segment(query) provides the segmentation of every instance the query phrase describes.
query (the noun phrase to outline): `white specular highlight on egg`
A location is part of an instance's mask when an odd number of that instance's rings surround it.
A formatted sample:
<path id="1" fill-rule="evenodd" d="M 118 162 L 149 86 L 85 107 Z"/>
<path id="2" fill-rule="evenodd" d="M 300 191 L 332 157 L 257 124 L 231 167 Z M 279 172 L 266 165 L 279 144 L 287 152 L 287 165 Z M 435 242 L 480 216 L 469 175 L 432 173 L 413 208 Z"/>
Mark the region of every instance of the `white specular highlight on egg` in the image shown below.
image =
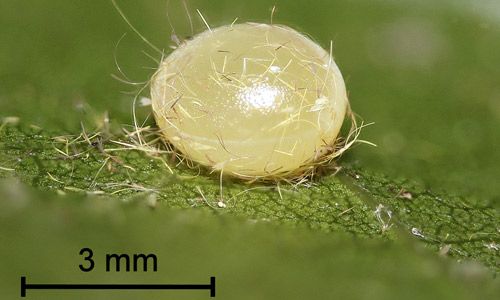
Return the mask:
<path id="1" fill-rule="evenodd" d="M 220 27 L 201 33 L 185 43 L 163 60 L 151 83 L 152 106 L 157 123 L 164 137 L 189 159 L 232 175 L 245 178 L 297 175 L 295 171 L 316 161 L 332 150 L 342 125 L 348 104 L 345 86 L 341 73 L 329 53 L 307 37 L 286 26 L 249 23 Z"/>
<path id="2" fill-rule="evenodd" d="M 256 83 L 242 89 L 238 92 L 236 96 L 235 101 L 239 101 L 242 107 L 245 111 L 258 110 L 262 112 L 270 112 L 274 110 L 279 106 L 281 102 L 283 97 L 283 93 L 282 88 L 275 86 L 269 84 L 264 82 L 265 83 Z"/>

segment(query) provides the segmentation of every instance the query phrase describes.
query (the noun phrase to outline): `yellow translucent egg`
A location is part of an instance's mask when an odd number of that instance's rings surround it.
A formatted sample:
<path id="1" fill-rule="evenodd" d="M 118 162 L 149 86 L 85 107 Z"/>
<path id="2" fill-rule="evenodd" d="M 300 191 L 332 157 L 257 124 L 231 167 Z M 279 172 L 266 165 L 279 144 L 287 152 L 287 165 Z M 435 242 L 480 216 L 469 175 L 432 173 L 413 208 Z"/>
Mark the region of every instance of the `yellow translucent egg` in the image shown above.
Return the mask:
<path id="1" fill-rule="evenodd" d="M 165 138 L 189 159 L 232 175 L 245 178 L 263 178 L 275 176 L 298 175 L 295 171 L 312 164 L 331 151 L 342 125 L 348 104 L 345 86 L 342 76 L 330 53 L 302 34 L 286 26 L 248 23 L 211 29 L 199 34 L 179 47 L 163 60 L 151 83 L 152 104 L 157 124 Z"/>

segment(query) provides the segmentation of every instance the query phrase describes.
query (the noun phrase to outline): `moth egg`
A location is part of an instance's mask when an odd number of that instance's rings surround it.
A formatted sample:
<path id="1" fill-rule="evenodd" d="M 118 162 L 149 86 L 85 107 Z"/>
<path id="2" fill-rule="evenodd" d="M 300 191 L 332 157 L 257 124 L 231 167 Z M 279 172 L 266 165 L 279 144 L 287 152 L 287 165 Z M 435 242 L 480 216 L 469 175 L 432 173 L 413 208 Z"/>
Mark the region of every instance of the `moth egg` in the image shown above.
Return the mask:
<path id="1" fill-rule="evenodd" d="M 263 178 L 275 176 L 298 176 L 297 170 L 313 164 L 327 154 L 331 153 L 344 119 L 348 105 L 345 85 L 341 74 L 330 53 L 304 35 L 287 26 L 250 23 L 244 23 L 210 29 L 197 35 L 180 46 L 162 61 L 151 81 L 152 106 L 156 121 L 163 136 L 190 160 L 241 178 Z"/>

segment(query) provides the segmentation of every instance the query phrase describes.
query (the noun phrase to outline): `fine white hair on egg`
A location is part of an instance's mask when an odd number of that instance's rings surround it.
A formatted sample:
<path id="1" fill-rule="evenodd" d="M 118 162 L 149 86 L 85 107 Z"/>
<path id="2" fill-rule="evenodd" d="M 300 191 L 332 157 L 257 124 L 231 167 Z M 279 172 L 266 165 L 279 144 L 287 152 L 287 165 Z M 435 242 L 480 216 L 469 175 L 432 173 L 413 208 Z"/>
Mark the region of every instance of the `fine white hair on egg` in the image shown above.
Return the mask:
<path id="1" fill-rule="evenodd" d="M 208 29 L 182 44 L 163 60 L 151 81 L 151 98 L 154 115 L 163 137 L 187 158 L 198 163 L 244 179 L 264 179 L 298 177 L 336 151 L 339 132 L 349 108 L 349 104 L 343 78 L 329 51 L 325 50 L 306 36 L 287 26 L 252 23 L 242 23 Z"/>

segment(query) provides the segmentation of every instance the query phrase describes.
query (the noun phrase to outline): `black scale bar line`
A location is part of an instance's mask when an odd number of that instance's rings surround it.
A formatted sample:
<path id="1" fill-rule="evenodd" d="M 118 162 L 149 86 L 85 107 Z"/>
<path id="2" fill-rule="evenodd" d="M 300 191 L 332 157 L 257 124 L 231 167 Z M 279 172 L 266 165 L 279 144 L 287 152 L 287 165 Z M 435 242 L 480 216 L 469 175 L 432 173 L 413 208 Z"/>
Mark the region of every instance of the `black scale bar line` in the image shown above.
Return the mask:
<path id="1" fill-rule="evenodd" d="M 210 277 L 210 284 L 28 284 L 25 276 L 21 276 L 21 297 L 26 297 L 26 291 L 31 289 L 32 290 L 210 290 L 210 297 L 215 297 L 215 277 Z"/>

